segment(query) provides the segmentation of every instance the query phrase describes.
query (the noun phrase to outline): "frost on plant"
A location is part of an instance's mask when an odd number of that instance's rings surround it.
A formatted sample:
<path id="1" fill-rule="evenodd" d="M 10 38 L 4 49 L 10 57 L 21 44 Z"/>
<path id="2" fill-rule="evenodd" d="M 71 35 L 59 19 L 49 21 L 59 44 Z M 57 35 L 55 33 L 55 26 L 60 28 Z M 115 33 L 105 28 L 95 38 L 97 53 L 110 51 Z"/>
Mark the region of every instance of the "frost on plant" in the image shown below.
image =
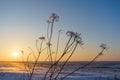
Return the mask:
<path id="1" fill-rule="evenodd" d="M 42 64 L 45 64 L 46 60 L 47 62 L 48 60 L 49 64 L 47 64 L 47 69 L 44 73 L 43 78 L 39 80 L 58 80 L 58 79 L 62 80 L 66 78 L 70 75 L 75 73 L 77 71 L 81 69 L 86 67 L 95 61 L 99 56 L 103 54 L 104 50 L 108 49 L 107 48 L 106 44 L 101 44 L 100 46 L 102 49 L 91 61 L 84 65 L 79 67 L 72 71 L 64 75 L 61 74 L 64 70 L 67 64 L 70 60 L 73 55 L 74 55 L 76 50 L 79 49 L 78 47 L 83 45 L 83 41 L 81 35 L 81 33 L 76 32 L 72 31 L 68 31 L 67 30 L 66 35 L 63 36 L 68 38 L 68 39 L 64 45 L 62 45 L 63 49 L 63 51 L 60 51 L 60 46 L 62 42 L 60 41 L 62 41 L 60 37 L 61 37 L 61 31 L 63 31 L 62 29 L 58 30 L 58 35 L 57 39 L 54 40 L 53 37 L 54 26 L 55 22 L 58 22 L 59 20 L 59 16 L 57 14 L 53 13 L 52 13 L 48 19 L 47 22 L 48 24 L 47 29 L 47 33 L 46 37 L 44 36 L 39 37 L 37 41 L 36 39 L 36 46 L 37 52 L 36 54 L 32 48 L 29 48 L 31 52 L 31 53 L 32 54 L 28 55 L 27 59 L 27 63 L 28 65 L 25 64 L 25 61 L 24 63 L 26 71 L 29 73 L 28 80 L 32 80 L 33 77 L 35 73 L 35 69 L 38 68 L 39 70 L 38 66 L 37 66 L 39 63 L 39 59 L 41 58 L 41 54 L 46 52 L 47 56 L 48 55 L 44 61 L 39 67 L 42 67 Z M 32 67 L 29 66 L 29 56 L 32 55 L 33 55 L 34 59 L 34 61 Z M 61 63 L 61 62 L 64 58 L 64 62 Z M 53 45 L 56 45 L 56 47 L 53 47 Z M 56 44 L 51 43 L 53 42 L 56 43 Z M 65 56 L 67 55 L 67 57 L 63 57 Z M 59 57 L 58 55 L 59 53 Z M 22 52 L 23 54 L 23 51 Z"/>

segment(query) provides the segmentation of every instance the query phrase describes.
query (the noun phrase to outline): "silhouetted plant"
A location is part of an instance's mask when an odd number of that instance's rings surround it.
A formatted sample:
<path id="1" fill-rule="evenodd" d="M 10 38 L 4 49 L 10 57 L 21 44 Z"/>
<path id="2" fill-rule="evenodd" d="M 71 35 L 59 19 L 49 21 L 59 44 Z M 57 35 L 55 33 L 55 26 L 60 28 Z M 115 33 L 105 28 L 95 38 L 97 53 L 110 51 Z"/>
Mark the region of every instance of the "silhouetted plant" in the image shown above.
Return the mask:
<path id="1" fill-rule="evenodd" d="M 99 52 L 101 53 L 97 53 L 99 54 L 95 56 L 91 61 L 84 65 L 79 67 L 70 73 L 61 78 L 61 80 L 65 79 L 65 78 L 79 70 L 84 68 L 88 66 L 94 62 L 99 56 L 103 55 L 104 50 L 108 49 L 107 48 L 106 44 L 103 44 L 103 43 L 99 46 L 103 49 Z"/>
<path id="2" fill-rule="evenodd" d="M 65 45 L 63 45 L 64 47 L 63 51 L 60 54 L 59 52 L 60 56 L 58 56 L 58 53 L 60 48 L 59 47 L 60 42 L 61 44 L 60 39 L 60 32 L 63 30 L 59 30 L 58 33 L 58 38 L 56 42 L 57 42 L 56 46 L 56 50 L 52 50 L 52 43 L 54 23 L 58 21 L 59 17 L 57 14 L 53 13 L 52 13 L 47 21 L 48 25 L 47 30 L 47 38 L 46 38 L 43 36 L 38 38 L 38 40 L 36 40 L 36 45 L 37 53 L 39 54 L 37 54 L 32 50 L 34 49 L 29 48 L 31 51 L 32 52 L 28 55 L 27 60 L 27 64 L 28 64 L 27 66 L 24 62 L 25 66 L 25 68 L 28 73 L 30 74 L 28 80 L 32 80 L 33 75 L 37 64 L 38 64 L 40 56 L 41 55 L 43 51 L 47 50 L 47 55 L 48 55 L 45 60 L 45 61 L 49 60 L 50 64 L 48 64 L 48 69 L 44 74 L 43 80 L 49 79 L 50 80 L 55 80 L 59 79 L 62 80 L 69 76 L 70 75 L 81 69 L 86 67 L 92 63 L 100 56 L 103 54 L 104 50 L 108 49 L 107 48 L 106 44 L 101 44 L 100 46 L 102 49 L 103 50 L 92 59 L 94 60 L 92 60 L 88 63 L 80 67 L 79 67 L 73 71 L 67 74 L 61 76 L 61 73 L 64 69 L 66 65 L 69 61 L 73 55 L 79 45 L 83 45 L 83 41 L 81 37 L 81 33 L 71 31 L 67 31 L 66 34 L 68 38 L 68 39 Z M 29 62 L 29 56 L 32 55 L 32 53 L 35 60 L 33 64 L 32 69 L 30 69 Z M 43 47 L 45 40 L 45 39 L 47 40 L 46 46 L 44 49 Z M 64 58 L 65 61 L 61 64 L 59 63 L 61 62 L 63 58 Z M 65 56 L 68 55 L 67 58 L 65 58 L 63 57 Z M 45 62 L 41 63 L 44 64 L 44 63 Z M 60 64 L 60 66 L 58 65 Z"/>
<path id="3" fill-rule="evenodd" d="M 31 80 L 34 73 L 35 68 L 39 59 L 42 52 L 43 51 L 47 48 L 42 49 L 43 43 L 43 42 L 45 39 L 45 37 L 41 36 L 43 37 L 39 37 L 39 38 L 41 41 L 40 42 L 40 46 L 38 47 L 37 45 L 38 41 L 36 41 L 36 48 L 38 52 L 38 53 L 37 57 L 33 57 L 35 58 L 35 61 L 32 69 L 30 73 L 30 76 L 28 80 Z M 28 57 L 29 57 L 29 56 L 28 55 Z"/>

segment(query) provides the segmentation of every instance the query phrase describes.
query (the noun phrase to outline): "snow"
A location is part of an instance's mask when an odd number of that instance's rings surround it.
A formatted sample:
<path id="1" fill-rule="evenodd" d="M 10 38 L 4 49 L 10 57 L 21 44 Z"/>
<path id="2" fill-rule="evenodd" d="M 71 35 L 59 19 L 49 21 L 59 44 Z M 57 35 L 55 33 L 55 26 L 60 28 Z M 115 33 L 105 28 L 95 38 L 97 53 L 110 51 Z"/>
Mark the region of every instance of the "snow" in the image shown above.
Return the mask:
<path id="1" fill-rule="evenodd" d="M 91 67 L 82 69 L 67 77 L 65 80 L 116 80 L 114 79 L 115 77 L 116 74 L 118 78 L 118 80 L 120 80 L 120 65 L 118 64 L 119 65 L 108 66 L 103 68 L 99 68 Z M 7 64 L 5 65 L 6 64 L 0 66 L 0 80 L 27 80 L 28 78 L 28 74 L 27 71 L 26 73 L 23 65 L 21 66 L 15 64 L 13 65 L 14 64 L 10 65 Z M 35 70 L 35 72 L 33 76 L 32 80 L 42 80 L 42 79 L 44 75 L 44 74 L 48 68 L 46 67 L 36 67 Z M 67 68 L 69 69 L 67 69 L 61 73 L 63 76 L 72 71 L 74 69 Z"/>

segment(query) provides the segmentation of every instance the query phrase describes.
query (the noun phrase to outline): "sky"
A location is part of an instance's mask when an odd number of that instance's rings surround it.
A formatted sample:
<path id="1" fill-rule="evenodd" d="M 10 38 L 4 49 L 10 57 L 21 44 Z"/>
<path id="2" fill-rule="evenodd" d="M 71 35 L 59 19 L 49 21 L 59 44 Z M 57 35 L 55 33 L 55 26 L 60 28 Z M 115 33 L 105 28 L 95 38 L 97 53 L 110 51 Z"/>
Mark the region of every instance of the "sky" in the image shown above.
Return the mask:
<path id="1" fill-rule="evenodd" d="M 20 51 L 22 50 L 26 50 L 27 51 L 25 57 L 29 52 L 28 47 L 34 48 L 32 49 L 35 50 L 35 44 L 36 40 L 38 37 L 46 35 L 47 24 L 46 21 L 52 13 L 56 13 L 59 17 L 59 22 L 56 22 L 54 26 L 54 34 L 53 39 L 56 40 L 57 36 L 57 31 L 61 29 L 64 31 L 61 33 L 62 39 L 61 45 L 63 48 L 65 40 L 67 40 L 65 33 L 67 31 L 71 31 L 78 32 L 82 34 L 81 36 L 83 40 L 84 44 L 82 47 L 77 50 L 71 59 L 71 61 L 88 61 L 92 59 L 101 50 L 99 47 L 100 44 L 103 43 L 107 44 L 108 48 L 108 51 L 105 51 L 104 55 L 99 58 L 98 60 L 103 61 L 120 61 L 120 36 L 119 38 L 120 32 L 120 4 L 119 6 L 120 2 L 119 0 L 0 0 L 0 52 L 0 60 L 3 61 L 8 61 L 21 60 L 21 56 Z M 14 52 L 17 51 L 20 55 L 16 57 L 12 56 L 13 51 Z M 45 58 L 47 55 L 42 54 L 44 55 L 40 55 Z M 41 61 L 44 58 L 40 58 Z"/>

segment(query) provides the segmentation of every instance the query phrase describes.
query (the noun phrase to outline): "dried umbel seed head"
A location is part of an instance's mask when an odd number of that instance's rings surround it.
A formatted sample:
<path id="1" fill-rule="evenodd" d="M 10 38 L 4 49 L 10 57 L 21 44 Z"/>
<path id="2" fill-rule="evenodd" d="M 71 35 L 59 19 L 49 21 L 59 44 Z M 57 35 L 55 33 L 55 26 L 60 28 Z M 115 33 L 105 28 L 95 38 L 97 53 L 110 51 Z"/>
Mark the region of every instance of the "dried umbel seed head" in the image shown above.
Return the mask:
<path id="1" fill-rule="evenodd" d="M 38 38 L 41 40 L 45 40 L 45 37 L 43 36 Z"/>
<path id="2" fill-rule="evenodd" d="M 99 46 L 103 49 L 107 49 L 107 45 L 103 43 Z"/>
<path id="3" fill-rule="evenodd" d="M 57 14 L 54 13 L 53 12 L 49 18 L 50 20 L 54 21 L 58 21 L 59 17 Z"/>
<path id="4" fill-rule="evenodd" d="M 103 43 L 99 46 L 103 49 L 99 54 L 99 55 L 103 55 L 103 51 L 106 50 L 107 50 L 107 45 Z"/>
<path id="5" fill-rule="evenodd" d="M 47 21 L 47 23 L 53 23 L 55 20 L 55 22 L 59 21 L 59 16 L 56 14 L 54 13 L 53 12 Z"/>
<path id="6" fill-rule="evenodd" d="M 83 45 L 83 42 L 81 37 L 81 33 L 77 33 L 76 31 L 75 38 L 76 42 L 80 44 L 81 45 Z"/>
<path id="7" fill-rule="evenodd" d="M 78 45 L 83 45 L 84 44 L 82 40 L 83 39 L 76 39 L 76 42 L 80 44 Z"/>
<path id="8" fill-rule="evenodd" d="M 68 31 L 67 30 L 66 35 L 71 37 L 75 36 L 75 33 L 72 31 Z"/>
<path id="9" fill-rule="evenodd" d="M 83 45 L 83 42 L 81 36 L 80 38 L 81 33 L 77 33 L 76 31 L 76 33 L 72 31 L 67 31 L 66 34 L 71 37 L 75 39 L 75 41 L 81 45 Z"/>

